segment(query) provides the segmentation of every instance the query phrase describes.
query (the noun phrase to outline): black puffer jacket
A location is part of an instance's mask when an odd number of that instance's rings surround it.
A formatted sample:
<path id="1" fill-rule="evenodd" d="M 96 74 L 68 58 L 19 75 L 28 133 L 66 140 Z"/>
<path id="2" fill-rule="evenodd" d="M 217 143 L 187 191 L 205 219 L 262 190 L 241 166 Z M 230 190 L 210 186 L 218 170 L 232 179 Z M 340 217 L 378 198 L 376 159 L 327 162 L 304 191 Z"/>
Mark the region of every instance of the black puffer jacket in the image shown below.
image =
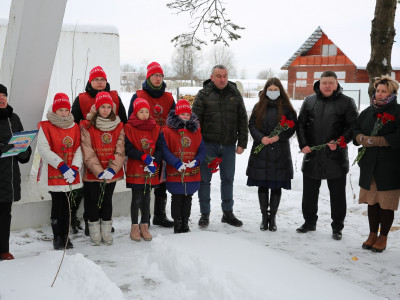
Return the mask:
<path id="1" fill-rule="evenodd" d="M 387 123 L 378 131 L 378 136 L 383 136 L 390 146 L 386 147 L 367 147 L 365 152 L 359 163 L 360 171 L 359 186 L 369 191 L 371 183 L 373 177 L 376 183 L 377 189 L 381 191 L 395 190 L 400 189 L 400 178 L 399 174 L 400 158 L 400 106 L 395 99 L 389 103 L 379 108 L 372 106 L 365 109 L 360 115 L 358 119 L 358 123 L 354 135 L 354 144 L 358 145 L 355 137 L 359 134 L 370 136 L 377 118 L 377 114 L 385 112 L 394 116 L 396 121 Z M 359 151 L 363 148 L 360 146 Z"/>
<path id="2" fill-rule="evenodd" d="M 18 163 L 26 163 L 30 160 L 31 148 L 29 147 L 26 153 L 15 156 L 0 158 L 0 203 L 18 201 L 21 199 L 21 177 Z M 0 143 L 7 144 L 13 133 L 23 131 L 23 127 L 19 118 L 13 111 L 12 107 L 9 105 L 5 108 L 0 108 Z"/>
<path id="3" fill-rule="evenodd" d="M 306 97 L 299 113 L 297 134 L 300 150 L 306 146 L 314 146 L 326 143 L 332 140 L 336 140 L 343 135 L 347 143 L 352 140 L 355 126 L 356 126 L 358 114 L 354 100 L 346 95 L 342 94 L 342 89 L 339 84 L 337 89 L 330 97 L 325 98 L 322 94 L 319 88 L 319 80 L 314 85 L 314 90 L 316 94 Z M 321 150 L 309 153 L 304 156 L 302 168 L 303 173 L 309 177 L 316 179 L 331 179 L 341 177 L 348 173 L 349 169 L 348 151 L 347 148 L 338 148 L 332 152 L 327 146 Z"/>
<path id="4" fill-rule="evenodd" d="M 223 90 L 219 90 L 210 79 L 204 82 L 203 89 L 199 91 L 194 101 L 192 109 L 199 119 L 203 138 L 206 143 L 215 143 L 225 145 L 231 145 L 236 144 L 241 147 L 246 148 L 248 140 L 248 131 L 247 127 L 248 123 L 247 113 L 244 104 L 243 99 L 234 82 L 228 82 L 228 84 Z"/>
<path id="5" fill-rule="evenodd" d="M 256 180 L 286 181 L 293 178 L 293 168 L 289 141 L 290 137 L 294 134 L 296 127 L 283 131 L 279 136 L 279 140 L 272 144 L 263 147 L 263 148 L 258 154 L 254 154 L 254 148 L 261 144 L 261 140 L 264 136 L 268 136 L 274 129 L 278 123 L 278 109 L 275 101 L 269 101 L 267 109 L 267 113 L 262 120 L 262 129 L 260 130 L 256 128 L 256 119 L 257 103 L 254 108 L 249 121 L 249 127 L 250 133 L 254 140 L 249 159 L 246 175 L 250 178 Z M 297 123 L 296 113 L 284 107 L 284 114 L 288 120 L 292 120 Z"/>

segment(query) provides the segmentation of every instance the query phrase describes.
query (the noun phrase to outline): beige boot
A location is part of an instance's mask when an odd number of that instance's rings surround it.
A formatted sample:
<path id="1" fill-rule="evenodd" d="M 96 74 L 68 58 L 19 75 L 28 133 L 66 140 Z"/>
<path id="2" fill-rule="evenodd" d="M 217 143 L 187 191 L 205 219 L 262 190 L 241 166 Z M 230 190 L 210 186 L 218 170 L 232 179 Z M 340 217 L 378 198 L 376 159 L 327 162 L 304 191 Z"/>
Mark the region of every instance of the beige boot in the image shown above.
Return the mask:
<path id="1" fill-rule="evenodd" d="M 152 236 L 149 231 L 148 228 L 148 224 L 140 224 L 140 233 L 142 237 L 145 241 L 150 241 L 152 240 Z"/>
<path id="2" fill-rule="evenodd" d="M 94 222 L 90 222 L 90 221 L 88 222 L 89 226 L 90 240 L 91 245 L 95 246 L 99 246 L 101 243 L 100 225 L 100 221 Z"/>
<path id="3" fill-rule="evenodd" d="M 374 245 L 377 240 L 377 233 L 370 232 L 368 239 L 362 244 L 362 248 L 364 249 L 371 250 L 373 245 Z"/>
<path id="4" fill-rule="evenodd" d="M 107 245 L 112 245 L 113 243 L 113 239 L 111 231 L 112 229 L 112 220 L 108 221 L 101 220 L 101 236 L 104 244 Z"/>
<path id="5" fill-rule="evenodd" d="M 139 229 L 139 224 L 133 224 L 131 225 L 131 229 L 130 236 L 131 240 L 138 242 L 142 241 L 141 240 L 141 237 Z"/>
<path id="6" fill-rule="evenodd" d="M 380 234 L 377 240 L 372 247 L 371 251 L 380 253 L 382 252 L 386 249 L 387 241 L 387 236 Z"/>

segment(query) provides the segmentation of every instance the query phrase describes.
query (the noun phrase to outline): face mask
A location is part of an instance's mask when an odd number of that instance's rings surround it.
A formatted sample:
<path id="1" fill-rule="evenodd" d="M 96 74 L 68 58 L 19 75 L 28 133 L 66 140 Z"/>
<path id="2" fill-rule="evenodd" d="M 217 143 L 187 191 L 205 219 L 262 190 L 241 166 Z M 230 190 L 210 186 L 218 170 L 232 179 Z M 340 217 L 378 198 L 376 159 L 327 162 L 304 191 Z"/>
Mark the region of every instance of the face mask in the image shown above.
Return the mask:
<path id="1" fill-rule="evenodd" d="M 267 97 L 272 100 L 276 100 L 280 95 L 280 91 L 267 91 L 266 94 Z"/>

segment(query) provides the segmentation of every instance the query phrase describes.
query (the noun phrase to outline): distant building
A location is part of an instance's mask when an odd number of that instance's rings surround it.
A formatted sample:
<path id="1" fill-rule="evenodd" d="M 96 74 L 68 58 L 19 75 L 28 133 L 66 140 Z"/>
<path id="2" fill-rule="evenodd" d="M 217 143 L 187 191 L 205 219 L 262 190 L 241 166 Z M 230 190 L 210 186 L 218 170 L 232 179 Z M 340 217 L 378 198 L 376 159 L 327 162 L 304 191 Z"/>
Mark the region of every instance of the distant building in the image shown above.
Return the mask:
<path id="1" fill-rule="evenodd" d="M 327 36 L 319 26 L 311 35 L 282 67 L 281 70 L 288 70 L 288 94 L 293 99 L 302 99 L 306 96 L 314 93 L 313 88 L 314 82 L 320 79 L 320 75 L 327 70 L 333 71 L 337 74 L 339 83 L 369 83 L 369 77 L 366 68 L 367 61 L 364 66 L 358 66 L 334 43 Z M 400 69 L 396 68 L 390 75 L 398 81 L 400 80 Z"/>
<path id="2" fill-rule="evenodd" d="M 136 90 L 142 88 L 140 87 L 139 76 L 139 72 L 121 72 L 120 75 L 120 81 L 121 91 L 124 92 L 135 92 Z"/>

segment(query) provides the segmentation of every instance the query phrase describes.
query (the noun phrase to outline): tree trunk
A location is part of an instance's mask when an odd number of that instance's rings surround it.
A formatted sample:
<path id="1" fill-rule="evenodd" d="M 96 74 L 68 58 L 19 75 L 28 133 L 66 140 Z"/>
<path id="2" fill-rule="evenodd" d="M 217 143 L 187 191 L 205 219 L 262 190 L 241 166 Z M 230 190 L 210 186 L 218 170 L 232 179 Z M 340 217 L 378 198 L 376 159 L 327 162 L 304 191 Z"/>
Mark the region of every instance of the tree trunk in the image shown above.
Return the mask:
<path id="1" fill-rule="evenodd" d="M 374 94 L 374 90 L 373 86 L 374 78 L 386 74 L 390 75 L 392 70 L 391 61 L 391 55 L 395 34 L 394 22 L 397 3 L 397 0 L 376 0 L 376 4 L 374 18 L 372 21 L 371 38 L 371 55 L 370 60 L 367 65 L 367 71 L 369 75 L 370 81 L 368 92 L 370 97 Z"/>

